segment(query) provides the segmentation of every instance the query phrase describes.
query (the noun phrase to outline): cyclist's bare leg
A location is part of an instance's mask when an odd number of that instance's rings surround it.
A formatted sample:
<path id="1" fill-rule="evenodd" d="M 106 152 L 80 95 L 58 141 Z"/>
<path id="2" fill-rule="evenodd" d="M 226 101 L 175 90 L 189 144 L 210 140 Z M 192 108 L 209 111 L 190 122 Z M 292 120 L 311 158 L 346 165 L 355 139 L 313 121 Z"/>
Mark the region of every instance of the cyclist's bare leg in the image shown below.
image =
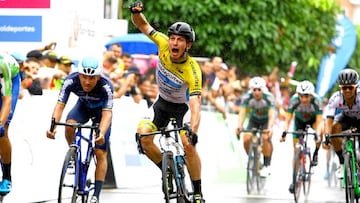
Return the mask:
<path id="1" fill-rule="evenodd" d="M 342 138 L 330 138 L 330 141 L 333 147 L 335 152 L 342 150 Z M 340 123 L 335 123 L 332 128 L 332 132 L 333 134 L 340 133 L 341 133 L 342 129 L 342 127 Z"/>
<path id="2" fill-rule="evenodd" d="M 250 138 L 251 140 L 252 134 L 247 132 L 246 132 L 244 133 L 243 134 L 243 145 L 246 152 L 248 155 L 250 143 Z"/>
<path id="3" fill-rule="evenodd" d="M 6 164 L 11 162 L 12 150 L 12 146 L 10 140 L 8 136 L 8 126 L 5 126 L 5 135 L 1 138 L 0 139 L 0 154 L 2 163 L 4 163 Z"/>
<path id="4" fill-rule="evenodd" d="M 160 149 L 155 145 L 153 140 L 155 136 L 147 136 L 141 138 L 141 143 L 142 147 L 145 152 L 146 156 L 157 165 L 161 162 L 162 158 Z M 149 132 L 151 131 L 146 130 L 138 129 L 138 131 L 140 134 Z"/>
<path id="5" fill-rule="evenodd" d="M 73 142 L 75 138 L 75 128 L 70 127 L 66 126 L 65 129 L 65 134 L 66 140 L 69 146 L 70 145 L 73 143 Z M 70 119 L 65 122 L 69 123 L 76 123 L 76 121 L 71 119 Z"/>
<path id="6" fill-rule="evenodd" d="M 333 148 L 339 159 L 340 164 L 342 164 L 344 163 L 344 159 L 342 155 L 342 138 L 330 138 L 330 141 L 333 147 Z M 342 127 L 340 123 L 335 123 L 332 127 L 332 134 L 341 133 L 342 129 Z"/>
<path id="7" fill-rule="evenodd" d="M 273 145 L 271 141 L 268 133 L 264 133 L 262 138 L 263 146 L 263 155 L 266 157 L 271 157 L 273 150 Z"/>
<path id="8" fill-rule="evenodd" d="M 95 196 L 99 199 L 100 194 L 103 184 L 105 180 L 108 165 L 107 160 L 107 151 L 102 149 L 95 149 L 95 153 L 97 164 L 96 162 L 95 177 L 95 188 L 93 196 Z"/>
<path id="9" fill-rule="evenodd" d="M 184 149 L 187 159 L 187 164 L 191 180 L 200 180 L 201 178 L 201 161 L 195 146 L 189 143 L 187 137 L 188 136 L 181 136 L 182 144 L 183 142 Z"/>
<path id="10" fill-rule="evenodd" d="M 297 138 L 293 138 L 293 151 L 294 149 L 293 153 L 295 155 L 293 155 L 295 159 L 296 148 L 296 145 L 299 141 L 299 139 Z M 295 160 L 293 158 L 292 163 L 292 167 L 294 167 Z"/>
<path id="11" fill-rule="evenodd" d="M 95 180 L 99 180 L 104 181 L 105 179 L 106 174 L 107 170 L 108 163 L 107 162 L 107 152 L 105 150 L 99 149 L 95 149 L 95 154 L 97 163 L 96 165 L 95 176 Z"/>

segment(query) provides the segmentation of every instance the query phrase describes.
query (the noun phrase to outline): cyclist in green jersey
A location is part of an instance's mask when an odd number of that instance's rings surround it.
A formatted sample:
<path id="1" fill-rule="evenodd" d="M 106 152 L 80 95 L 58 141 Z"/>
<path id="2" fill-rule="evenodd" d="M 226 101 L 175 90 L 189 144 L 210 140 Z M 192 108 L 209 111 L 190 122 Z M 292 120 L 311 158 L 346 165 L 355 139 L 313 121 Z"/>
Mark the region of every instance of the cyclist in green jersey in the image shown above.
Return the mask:
<path id="1" fill-rule="evenodd" d="M 316 144 L 316 148 L 313 155 L 312 164 L 314 166 L 316 166 L 318 161 L 318 151 L 321 144 L 321 138 L 318 136 L 321 134 L 322 114 L 322 102 L 320 97 L 314 92 L 315 88 L 313 84 L 310 81 L 304 80 L 297 85 L 296 92 L 291 98 L 288 106 L 283 134 L 280 139 L 281 143 L 285 141 L 287 132 L 290 128 L 291 121 L 294 121 L 294 131 L 300 130 L 305 130 L 306 125 L 310 124 L 317 134 L 315 140 Z M 293 134 L 293 148 L 295 154 L 296 145 L 298 141 L 298 136 Z M 289 189 L 290 193 L 294 193 L 294 186 L 290 183 Z"/>
<path id="2" fill-rule="evenodd" d="M 260 171 L 260 176 L 267 177 L 271 174 L 270 170 L 271 158 L 273 150 L 273 145 L 271 141 L 272 135 L 272 130 L 274 125 L 275 119 L 275 101 L 274 97 L 268 90 L 266 86 L 266 81 L 261 77 L 257 76 L 250 79 L 249 83 L 249 87 L 250 91 L 245 94 L 242 99 L 239 112 L 239 126 L 236 132 L 238 139 L 240 139 L 240 134 L 244 126 L 246 115 L 248 115 L 249 120 L 246 129 L 250 130 L 253 128 L 262 129 L 263 131 L 262 137 L 264 161 L 264 166 Z M 250 132 L 243 133 L 244 145 L 244 149 L 248 154 L 252 133 Z"/>
<path id="3" fill-rule="evenodd" d="M 159 89 L 159 94 L 156 100 L 150 108 L 148 114 L 139 123 L 137 133 L 143 133 L 155 131 L 159 128 L 167 126 L 171 117 L 175 118 L 180 126 L 190 121 L 190 126 L 193 131 L 197 133 L 200 122 L 201 99 L 202 85 L 201 71 L 200 67 L 194 58 L 189 56 L 188 52 L 192 46 L 195 39 L 195 33 L 189 24 L 182 22 L 176 22 L 169 27 L 167 35 L 155 30 L 147 21 L 143 13 L 144 6 L 142 2 L 138 1 L 130 5 L 132 22 L 140 31 L 148 36 L 153 41 L 157 44 L 159 53 L 159 62 L 156 68 L 156 78 Z M 186 136 L 181 136 L 181 140 L 183 144 L 187 159 L 187 163 L 194 190 L 194 203 L 200 203 L 204 201 L 201 189 L 201 162 L 194 143 L 189 142 Z M 162 164 L 160 149 L 153 142 L 154 136 L 150 136 L 140 140 L 146 155 L 160 168 Z"/>
<path id="4" fill-rule="evenodd" d="M 12 155 L 11 157 L 12 150 L 11 143 L 8 136 L 8 129 L 14 113 L 18 97 L 20 92 L 20 88 L 21 80 L 19 72 L 19 65 L 13 57 L 4 53 L 0 53 L 0 87 L 1 97 L 0 104 L 1 108 L 0 115 L 0 152 L 2 171 L 2 180 L 0 183 L 0 195 L 4 196 L 11 191 L 11 165 Z"/>

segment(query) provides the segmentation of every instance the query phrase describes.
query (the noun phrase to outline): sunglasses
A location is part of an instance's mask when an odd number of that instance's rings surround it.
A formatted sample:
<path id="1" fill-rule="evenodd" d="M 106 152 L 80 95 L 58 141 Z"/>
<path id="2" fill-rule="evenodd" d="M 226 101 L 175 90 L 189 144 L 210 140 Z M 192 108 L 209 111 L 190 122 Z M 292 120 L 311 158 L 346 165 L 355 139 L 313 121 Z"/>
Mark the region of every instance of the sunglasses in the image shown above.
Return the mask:
<path id="1" fill-rule="evenodd" d="M 349 91 L 350 89 L 350 91 L 355 89 L 355 86 L 351 85 L 352 86 L 340 86 L 341 90 L 343 90 L 344 91 L 348 89 Z"/>
<path id="2" fill-rule="evenodd" d="M 254 92 L 258 91 L 262 91 L 261 88 L 253 88 L 252 92 L 253 91 Z"/>
<path id="3" fill-rule="evenodd" d="M 309 94 L 299 94 L 300 97 L 308 97 L 312 95 Z"/>

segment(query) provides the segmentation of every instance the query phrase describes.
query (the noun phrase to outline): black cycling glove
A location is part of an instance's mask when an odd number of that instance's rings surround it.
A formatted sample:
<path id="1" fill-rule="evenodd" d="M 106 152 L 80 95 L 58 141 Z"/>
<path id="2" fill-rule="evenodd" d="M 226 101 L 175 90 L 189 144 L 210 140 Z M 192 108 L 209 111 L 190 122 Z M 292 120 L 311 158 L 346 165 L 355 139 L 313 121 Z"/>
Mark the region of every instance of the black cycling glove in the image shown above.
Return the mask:
<path id="1" fill-rule="evenodd" d="M 131 4 L 130 4 L 129 8 L 131 13 L 140 13 L 144 11 L 144 5 L 141 1 L 137 1 L 133 3 Z M 135 10 L 133 9 L 137 7 L 141 7 L 141 10 Z"/>

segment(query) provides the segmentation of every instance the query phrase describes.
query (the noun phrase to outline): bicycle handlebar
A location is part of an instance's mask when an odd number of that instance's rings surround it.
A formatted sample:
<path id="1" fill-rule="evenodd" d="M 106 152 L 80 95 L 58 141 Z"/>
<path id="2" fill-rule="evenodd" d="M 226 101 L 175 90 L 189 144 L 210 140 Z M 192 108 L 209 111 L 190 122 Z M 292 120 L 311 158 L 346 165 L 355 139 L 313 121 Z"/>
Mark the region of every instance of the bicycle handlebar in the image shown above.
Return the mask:
<path id="1" fill-rule="evenodd" d="M 54 117 L 51 121 L 50 132 L 53 132 L 56 125 L 59 125 L 71 127 L 79 129 L 85 128 L 88 129 L 94 129 L 95 131 L 95 137 L 98 137 L 100 132 L 99 125 L 98 123 L 91 125 L 84 124 L 78 123 L 72 123 L 60 122 L 56 122 Z"/>
<path id="2" fill-rule="evenodd" d="M 340 133 L 330 134 L 326 134 L 325 136 L 325 140 L 324 142 L 326 145 L 330 143 L 329 137 L 330 138 L 334 138 L 339 137 L 337 138 L 342 137 L 342 138 L 347 137 L 360 137 L 360 133 L 355 131 L 357 131 L 357 128 L 350 128 L 350 129 L 343 131 Z"/>
<path id="3" fill-rule="evenodd" d="M 257 132 L 262 133 L 266 133 L 270 131 L 268 130 L 261 129 L 255 128 L 251 128 L 253 129 L 242 129 L 241 133 L 242 132 L 246 132 L 257 133 Z"/>
<path id="4" fill-rule="evenodd" d="M 318 134 L 315 132 L 310 132 L 303 130 L 299 130 L 295 131 L 288 131 L 284 132 L 282 136 L 283 138 L 288 134 L 303 135 L 303 136 L 308 135 L 313 135 L 315 139 L 318 139 Z"/>
<path id="5" fill-rule="evenodd" d="M 139 134 L 139 138 L 147 136 L 155 135 L 159 134 L 164 135 L 168 134 L 168 133 L 182 130 L 186 130 L 188 133 L 188 138 L 192 145 L 196 145 L 197 141 L 198 141 L 198 137 L 196 133 L 192 131 L 189 125 L 188 124 L 184 124 L 184 126 L 180 127 L 170 128 L 172 129 L 167 129 L 166 127 L 160 128 L 160 130 L 152 132 L 147 133 L 143 133 Z"/>

